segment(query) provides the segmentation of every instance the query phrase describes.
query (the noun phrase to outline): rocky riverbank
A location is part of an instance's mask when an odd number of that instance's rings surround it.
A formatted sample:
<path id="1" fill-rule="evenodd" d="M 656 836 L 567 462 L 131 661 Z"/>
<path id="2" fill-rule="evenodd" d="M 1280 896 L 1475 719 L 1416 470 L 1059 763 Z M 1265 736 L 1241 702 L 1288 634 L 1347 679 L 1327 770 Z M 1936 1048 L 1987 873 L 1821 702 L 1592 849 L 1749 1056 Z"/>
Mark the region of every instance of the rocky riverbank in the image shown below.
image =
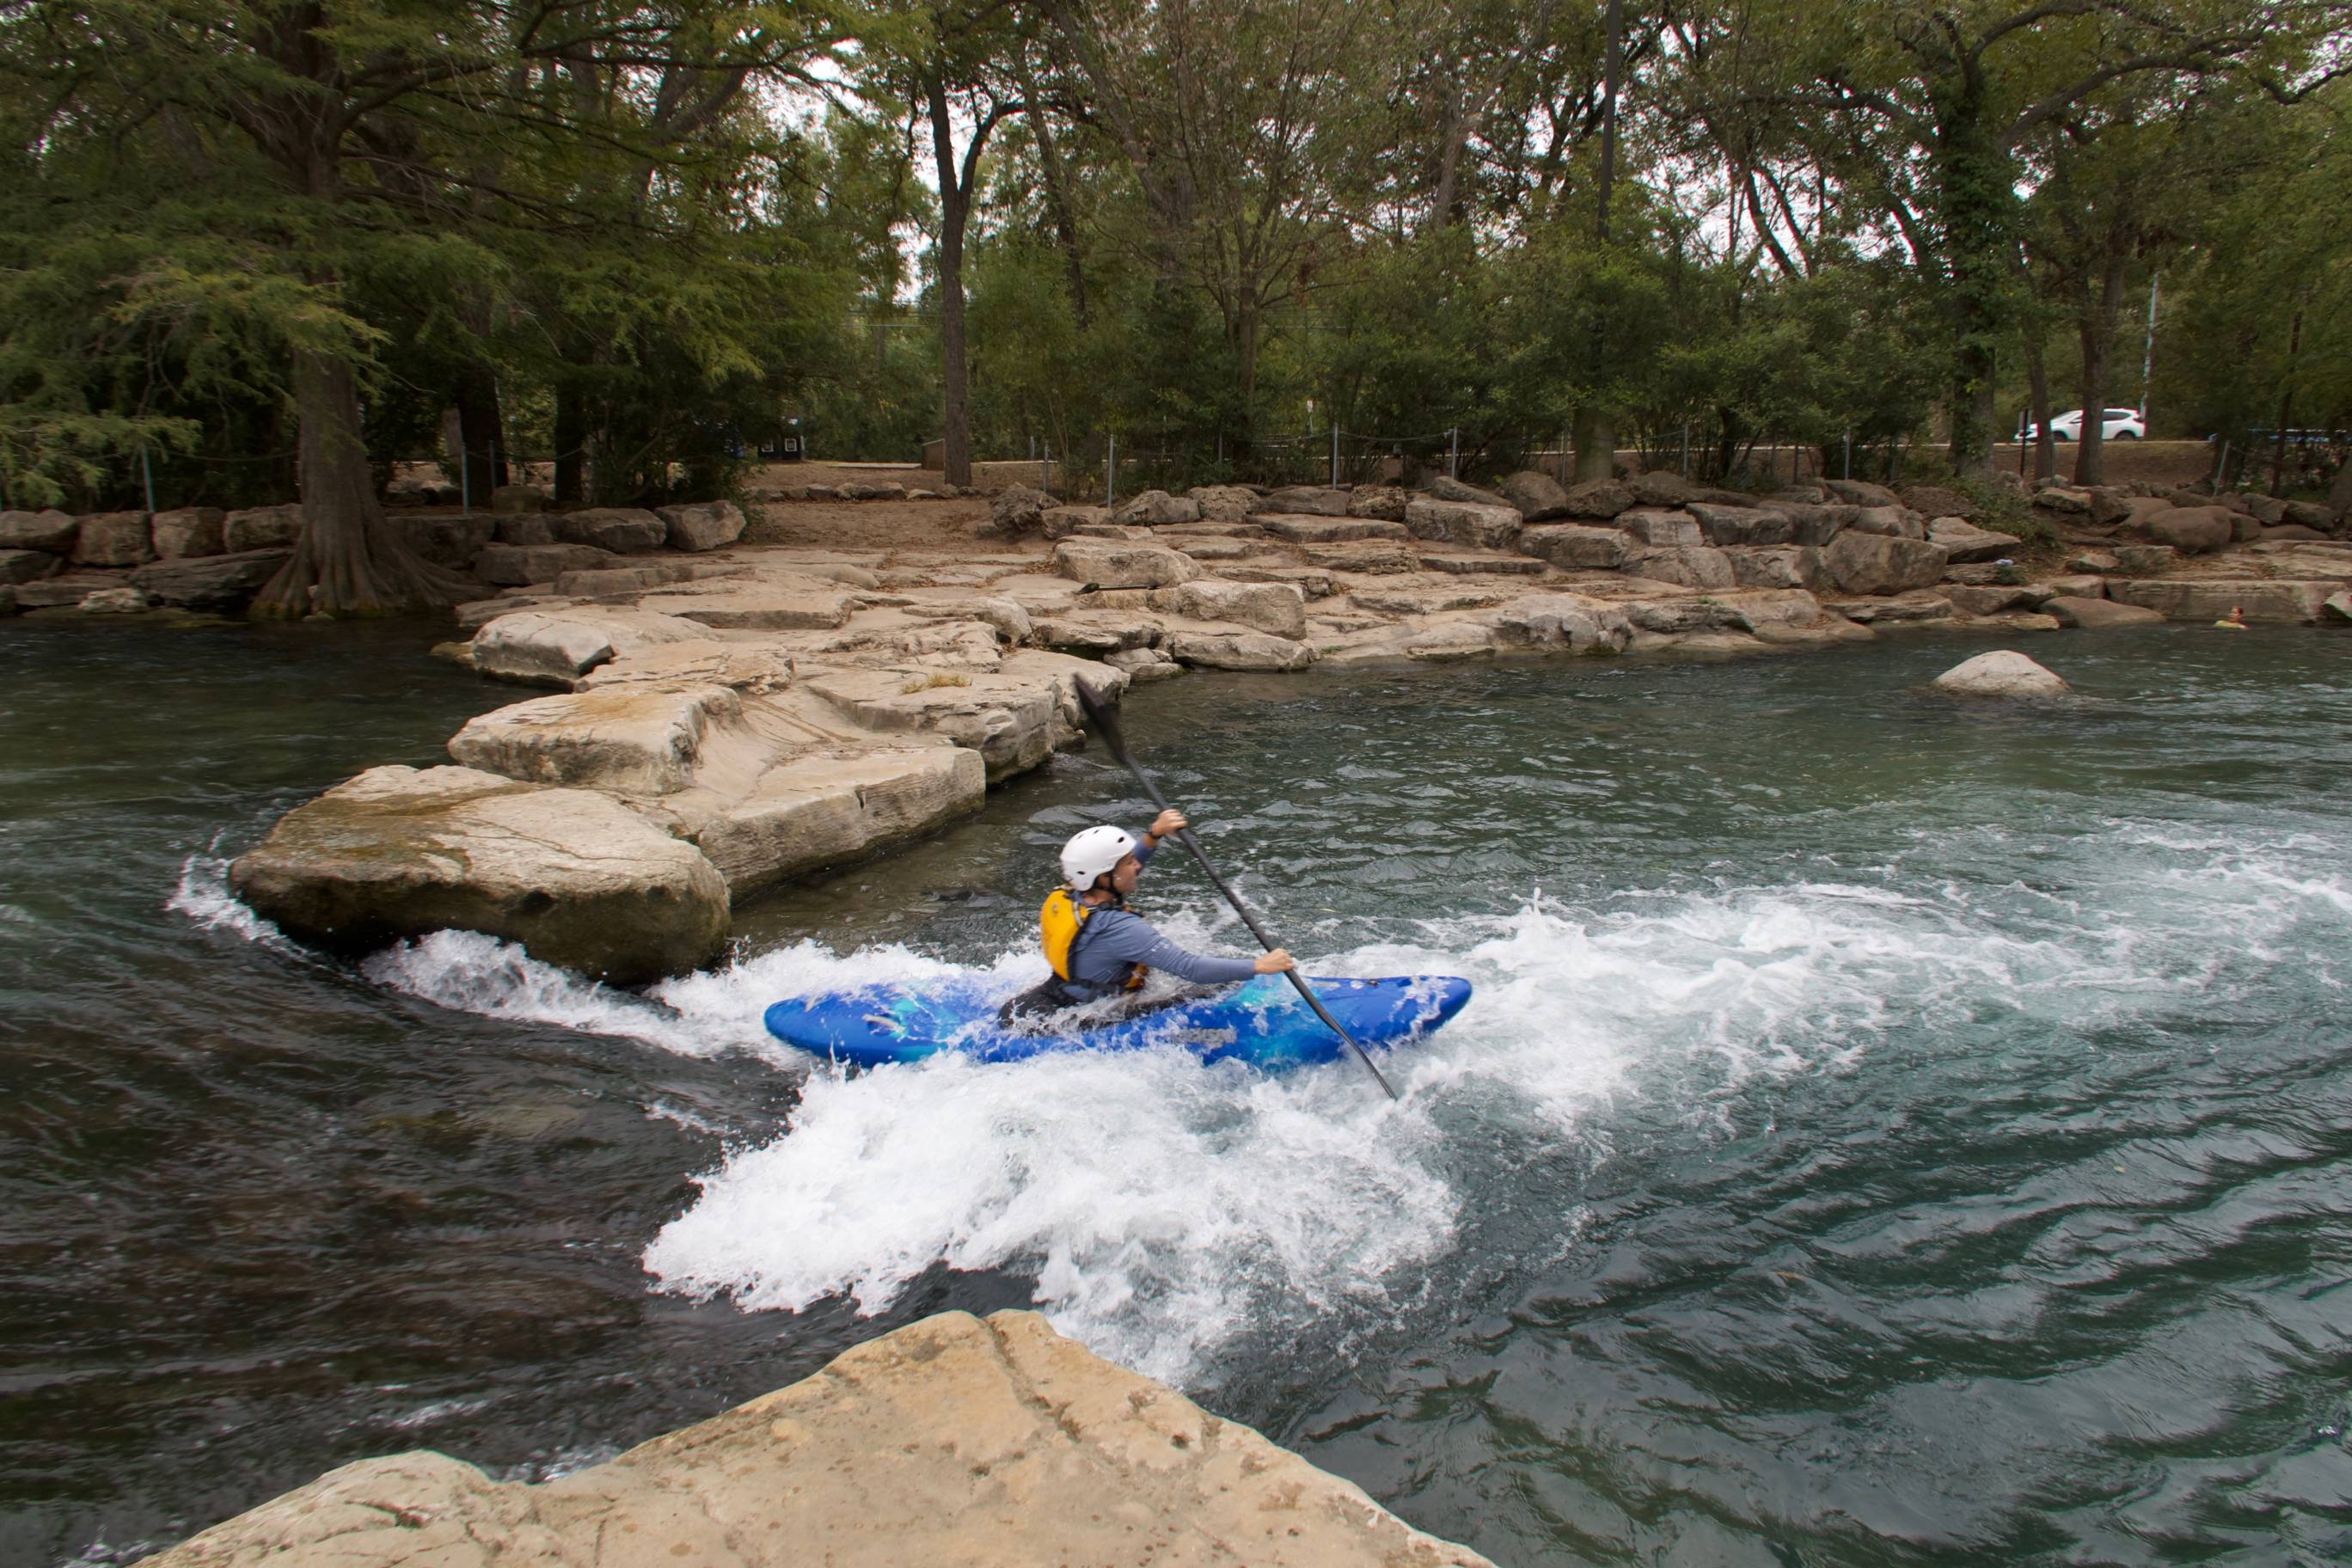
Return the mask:
<path id="1" fill-rule="evenodd" d="M 1197 669 L 1286 672 L 1375 663 L 1660 653 L 1719 655 L 1864 641 L 1914 626 L 1969 626 L 2006 635 L 2161 621 L 2352 621 L 2352 547 L 2330 513 L 2260 498 L 2047 488 L 2032 499 L 2037 542 L 1981 526 L 1960 492 L 1832 482 L 1765 497 L 1696 488 L 1661 472 L 1567 488 L 1529 471 L 1488 491 L 1439 479 L 1423 489 L 1213 487 L 1093 508 L 1014 486 L 991 498 L 915 496 L 887 482 L 765 504 L 548 512 L 532 491 L 501 491 L 496 514 L 407 516 L 420 547 L 486 581 L 444 652 L 488 676 L 553 689 L 474 720 L 449 741 L 450 766 L 373 768 L 291 813 L 230 872 L 236 892 L 297 939 L 354 953 L 447 926 L 488 931 L 578 972 L 632 984 L 708 963 L 724 949 L 735 903 L 791 879 L 887 850 L 977 809 L 987 788 L 1079 743 L 1076 680 L 1107 696 Z M 233 514 L 0 514 L 0 554 L 20 605 L 125 614 L 152 601 L 224 607 L 257 588 L 295 524 L 287 509 Z"/>
<path id="2" fill-rule="evenodd" d="M 837 1565 L 1100 1563 L 1318 1565 L 1321 1568 L 1478 1568 L 1486 1559 L 1410 1528 L 1347 1482 L 1319 1470 L 1247 1427 L 1217 1419 L 1171 1390 L 1095 1357 L 1030 1312 L 1001 1311 L 985 1320 L 946 1312 L 848 1351 L 811 1378 L 542 1486 L 494 1482 L 470 1464 L 423 1451 L 350 1464 L 146 1561 L 154 1568 L 355 1568 L 428 1562 L 455 1568 L 533 1563 L 766 1568 L 820 1563 Z"/>

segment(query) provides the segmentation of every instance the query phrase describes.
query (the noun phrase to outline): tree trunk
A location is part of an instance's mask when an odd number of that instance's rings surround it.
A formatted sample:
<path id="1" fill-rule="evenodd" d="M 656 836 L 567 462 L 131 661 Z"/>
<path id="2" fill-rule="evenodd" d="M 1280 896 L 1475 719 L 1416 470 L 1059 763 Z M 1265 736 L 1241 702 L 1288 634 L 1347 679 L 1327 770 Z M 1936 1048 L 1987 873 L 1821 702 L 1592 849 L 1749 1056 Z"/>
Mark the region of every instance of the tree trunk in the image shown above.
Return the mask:
<path id="1" fill-rule="evenodd" d="M 970 190 L 961 184 L 953 148 L 951 116 L 944 85 L 935 81 L 926 87 L 941 204 L 939 270 L 941 309 L 943 480 L 961 487 L 971 484 L 968 373 L 964 293 L 961 276 L 964 232 L 969 214 Z"/>
<path id="2" fill-rule="evenodd" d="M 2299 307 L 2292 317 L 2275 435 L 2270 489 L 2271 497 L 2283 497 L 2284 459 L 2292 412 L 2296 358 L 2298 353 L 2302 311 Z"/>
<path id="3" fill-rule="evenodd" d="M 1574 416 L 1572 437 L 1575 449 L 1574 481 L 1578 483 L 1611 478 L 1613 474 L 1614 421 L 1608 412 L 1592 406 L 1580 405 Z"/>
<path id="4" fill-rule="evenodd" d="M 1030 74 L 1025 51 L 1020 58 L 1025 112 L 1036 145 L 1049 214 L 1055 225 L 1057 241 L 1065 258 L 1067 283 L 1076 324 L 1082 335 L 1089 327 L 1089 312 L 1075 206 L 1070 197 L 1067 171 L 1063 165 L 1055 138 Z"/>
<path id="5" fill-rule="evenodd" d="M 509 483 L 495 372 L 487 363 L 476 362 L 464 368 L 455 391 L 454 404 L 458 413 L 463 449 L 474 492 L 486 500 L 493 489 Z"/>
<path id="6" fill-rule="evenodd" d="M 2050 427 L 2050 401 L 2046 363 L 2038 330 L 2029 324 L 2022 334 L 2028 375 L 2030 403 L 2029 418 L 2035 430 L 2033 476 L 2036 480 L 2055 477 L 2055 442 Z"/>
<path id="7" fill-rule="evenodd" d="M 1934 172 L 1953 285 L 1951 298 L 1955 329 L 1954 379 L 1949 403 L 1951 466 L 1958 476 L 1985 479 L 1992 474 L 1998 363 L 1995 343 L 2007 328 L 2004 313 L 2006 286 L 2016 245 L 2009 234 L 2007 207 L 2013 203 L 2012 170 L 1980 123 L 1981 105 L 1972 97 L 1952 107 L 1934 153 Z"/>
<path id="8" fill-rule="evenodd" d="M 2078 323 L 2083 368 L 2081 389 L 2084 426 L 2079 432 L 2074 483 L 2079 486 L 2104 484 L 2104 428 L 2110 360 L 2125 283 L 2128 253 L 2113 240 L 2095 300 L 2087 299 Z"/>
<path id="9" fill-rule="evenodd" d="M 555 447 L 553 475 L 553 502 L 559 506 L 575 506 L 583 502 L 585 492 L 585 449 L 589 432 L 583 402 L 577 390 L 559 384 L 554 393 L 553 438 Z"/>
<path id="10" fill-rule="evenodd" d="M 480 591 L 472 580 L 433 565 L 414 553 L 385 519 L 378 502 L 362 437 L 355 378 L 347 360 L 312 350 L 297 348 L 292 354 L 292 385 L 300 421 L 298 443 L 303 528 L 292 557 L 256 600 L 256 616 L 296 617 L 315 613 L 347 616 L 396 614 L 453 605 Z"/>

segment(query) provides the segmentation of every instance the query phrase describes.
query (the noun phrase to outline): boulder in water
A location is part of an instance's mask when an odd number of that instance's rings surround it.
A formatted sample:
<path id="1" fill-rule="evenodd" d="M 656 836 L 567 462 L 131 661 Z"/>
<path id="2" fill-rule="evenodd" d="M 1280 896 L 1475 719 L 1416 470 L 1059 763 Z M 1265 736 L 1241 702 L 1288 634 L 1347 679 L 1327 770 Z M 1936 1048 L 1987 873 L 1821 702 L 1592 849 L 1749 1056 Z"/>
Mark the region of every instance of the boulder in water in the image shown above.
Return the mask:
<path id="1" fill-rule="evenodd" d="M 443 929 L 472 930 L 518 942 L 541 961 L 619 984 L 635 984 L 691 970 L 719 953 L 727 935 L 730 910 L 727 883 L 703 853 L 604 793 L 522 783 L 469 768 L 385 766 L 365 772 L 282 818 L 263 843 L 231 864 L 228 885 L 236 896 L 294 939 L 335 952 L 362 953 Z"/>
<path id="2" fill-rule="evenodd" d="M 2031 697 L 2035 698 L 2063 695 L 2071 689 L 2061 678 L 2024 654 L 2011 650 L 1999 650 L 1976 656 L 1937 677 L 1933 684 L 1941 690 L 1958 695 L 2009 698 Z"/>

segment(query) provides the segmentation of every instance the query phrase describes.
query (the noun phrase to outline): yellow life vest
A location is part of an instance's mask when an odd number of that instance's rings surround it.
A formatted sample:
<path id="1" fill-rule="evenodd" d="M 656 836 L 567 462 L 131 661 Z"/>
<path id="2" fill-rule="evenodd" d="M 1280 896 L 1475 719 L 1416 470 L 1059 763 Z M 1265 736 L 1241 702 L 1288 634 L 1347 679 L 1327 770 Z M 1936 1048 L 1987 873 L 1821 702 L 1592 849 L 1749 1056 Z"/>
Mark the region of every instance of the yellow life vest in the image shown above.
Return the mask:
<path id="1" fill-rule="evenodd" d="M 1045 954 L 1056 978 L 1066 984 L 1074 983 L 1070 964 L 1089 919 L 1097 912 L 1097 908 L 1076 900 L 1066 888 L 1058 888 L 1049 894 L 1041 909 L 1041 938 Z M 1140 988 L 1149 971 L 1140 963 L 1134 965 L 1122 988 L 1132 991 Z"/>

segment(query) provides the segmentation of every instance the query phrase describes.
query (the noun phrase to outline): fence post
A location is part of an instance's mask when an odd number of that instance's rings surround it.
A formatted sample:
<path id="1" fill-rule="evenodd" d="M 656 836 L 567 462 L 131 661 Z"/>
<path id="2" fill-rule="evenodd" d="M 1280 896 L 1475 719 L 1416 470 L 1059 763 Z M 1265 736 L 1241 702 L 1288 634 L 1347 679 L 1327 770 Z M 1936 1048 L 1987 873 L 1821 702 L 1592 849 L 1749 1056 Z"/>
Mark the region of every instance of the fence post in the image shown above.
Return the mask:
<path id="1" fill-rule="evenodd" d="M 1842 462 L 1842 479 L 1851 481 L 1851 462 L 1852 442 L 1851 432 L 1849 428 L 1843 434 L 1843 451 Z"/>
<path id="2" fill-rule="evenodd" d="M 1686 418 L 1682 422 L 1680 475 L 1685 479 L 1689 479 L 1690 466 L 1689 456 L 1690 421 Z"/>
<path id="3" fill-rule="evenodd" d="M 1107 437 L 1106 485 L 1106 507 L 1115 506 L 1116 471 L 1117 459 L 1115 433 L 1108 433 Z"/>
<path id="4" fill-rule="evenodd" d="M 139 450 L 148 512 L 152 515 L 156 510 L 155 493 L 147 449 L 142 443 Z"/>
<path id="5" fill-rule="evenodd" d="M 1051 458 L 1050 437 L 1044 442 L 1043 457 L 1041 462 L 1040 489 L 1050 493 L 1050 473 Z"/>
<path id="6" fill-rule="evenodd" d="M 1340 433 L 1336 421 L 1331 433 L 1331 471 L 1330 484 L 1332 488 L 1338 488 L 1339 481 L 1339 447 Z"/>
<path id="7" fill-rule="evenodd" d="M 1458 425 L 1449 429 L 1449 445 L 1448 479 L 1458 479 Z"/>

